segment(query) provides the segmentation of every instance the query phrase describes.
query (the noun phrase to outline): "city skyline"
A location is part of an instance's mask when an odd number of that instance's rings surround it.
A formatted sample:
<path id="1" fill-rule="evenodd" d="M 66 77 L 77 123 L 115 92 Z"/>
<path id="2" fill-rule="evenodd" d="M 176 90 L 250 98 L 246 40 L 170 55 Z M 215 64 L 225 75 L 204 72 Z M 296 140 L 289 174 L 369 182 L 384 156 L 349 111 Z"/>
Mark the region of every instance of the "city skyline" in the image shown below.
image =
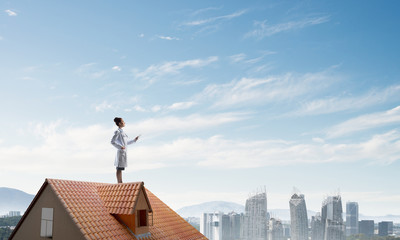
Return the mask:
<path id="1" fill-rule="evenodd" d="M 147 187 L 174 209 L 209 201 L 223 200 L 245 204 L 249 190 L 266 185 L 269 209 L 287 209 L 292 187 L 296 185 L 307 198 L 307 209 L 318 211 L 324 198 L 339 189 L 343 202 L 358 201 L 360 213 L 375 216 L 391 214 L 400 215 L 400 190 L 397 185 L 400 166 L 400 46 L 400 33 L 398 29 L 400 2 L 391 0 L 382 2 L 371 1 L 355 2 L 342 1 L 324 2 L 315 0 L 291 1 L 184 1 L 180 0 L 148 2 L 122 0 L 117 2 L 79 1 L 56 2 L 47 0 L 39 3 L 29 0 L 5 1 L 0 2 L 0 108 L 2 112 L 0 139 L 0 187 L 15 188 L 35 195 L 45 178 L 115 183 L 114 149 L 110 141 L 115 130 L 114 117 L 122 117 L 126 123 L 124 130 L 131 138 L 141 134 L 140 140 L 128 149 L 128 166 L 122 175 L 125 182 L 144 181 Z"/>

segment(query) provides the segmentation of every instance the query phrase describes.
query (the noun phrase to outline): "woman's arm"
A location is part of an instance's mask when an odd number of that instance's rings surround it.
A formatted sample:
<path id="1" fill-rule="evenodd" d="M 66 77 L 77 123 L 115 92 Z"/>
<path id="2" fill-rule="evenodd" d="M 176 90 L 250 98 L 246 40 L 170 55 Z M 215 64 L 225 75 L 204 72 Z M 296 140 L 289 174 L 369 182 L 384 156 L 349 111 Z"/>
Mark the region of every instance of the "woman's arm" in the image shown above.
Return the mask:
<path id="1" fill-rule="evenodd" d="M 135 143 L 139 138 L 140 136 L 141 135 L 137 136 L 136 135 L 135 139 L 128 141 L 127 145 L 128 143 L 128 145 L 131 144 Z"/>
<path id="2" fill-rule="evenodd" d="M 118 149 L 124 149 L 124 147 L 117 141 L 117 137 L 118 138 L 120 134 L 119 131 L 115 131 L 115 133 L 111 140 L 111 144 Z"/>

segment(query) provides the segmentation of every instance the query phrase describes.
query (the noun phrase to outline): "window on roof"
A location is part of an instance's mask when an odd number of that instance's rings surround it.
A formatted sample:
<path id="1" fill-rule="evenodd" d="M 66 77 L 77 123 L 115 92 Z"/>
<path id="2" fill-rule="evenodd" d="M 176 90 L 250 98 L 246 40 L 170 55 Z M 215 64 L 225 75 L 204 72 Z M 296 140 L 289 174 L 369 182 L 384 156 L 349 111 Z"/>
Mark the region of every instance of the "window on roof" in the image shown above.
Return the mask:
<path id="1" fill-rule="evenodd" d="M 138 220 L 138 225 L 139 227 L 148 226 L 147 221 L 147 210 L 138 210 L 137 212 L 139 213 L 137 214 L 139 219 Z"/>
<path id="2" fill-rule="evenodd" d="M 52 237 L 53 219 L 53 208 L 42 208 L 41 223 L 41 227 L 40 236 L 43 237 Z"/>

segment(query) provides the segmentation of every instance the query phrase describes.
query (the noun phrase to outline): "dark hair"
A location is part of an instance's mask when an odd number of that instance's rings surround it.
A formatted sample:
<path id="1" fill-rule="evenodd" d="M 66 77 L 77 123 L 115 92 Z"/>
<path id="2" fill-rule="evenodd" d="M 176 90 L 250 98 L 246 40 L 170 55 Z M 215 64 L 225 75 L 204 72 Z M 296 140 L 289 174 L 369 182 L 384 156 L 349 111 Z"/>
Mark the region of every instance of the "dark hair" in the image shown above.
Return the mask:
<path id="1" fill-rule="evenodd" d="M 115 123 L 118 127 L 120 123 L 121 123 L 122 119 L 123 118 L 115 117 L 114 120 Z"/>

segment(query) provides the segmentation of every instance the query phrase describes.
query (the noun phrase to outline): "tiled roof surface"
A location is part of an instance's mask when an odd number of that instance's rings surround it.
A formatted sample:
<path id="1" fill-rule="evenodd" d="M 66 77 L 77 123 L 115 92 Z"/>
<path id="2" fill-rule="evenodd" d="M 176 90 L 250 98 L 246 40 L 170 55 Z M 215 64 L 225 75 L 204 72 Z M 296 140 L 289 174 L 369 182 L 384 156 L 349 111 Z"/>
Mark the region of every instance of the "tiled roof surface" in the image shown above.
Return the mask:
<path id="1" fill-rule="evenodd" d="M 149 198 L 154 214 L 153 216 L 154 220 L 153 226 L 150 226 L 150 231 L 152 235 L 152 239 L 185 240 L 197 240 L 202 239 L 207 240 L 207 238 L 198 231 L 191 225 L 186 221 L 148 190 L 146 189 L 147 194 Z"/>
<path id="2" fill-rule="evenodd" d="M 87 239 L 119 239 L 124 240 L 133 239 L 131 235 L 110 213 L 99 196 L 96 188 L 105 185 L 100 183 L 83 182 L 59 180 L 48 179 L 47 181 L 70 214 L 73 220 Z"/>
<path id="3" fill-rule="evenodd" d="M 115 239 L 119 240 L 132 239 L 137 239 L 121 224 L 110 214 L 125 214 L 132 213 L 141 187 L 143 187 L 143 182 L 135 183 L 113 184 L 73 181 L 63 180 L 47 179 L 47 183 L 51 186 L 71 216 L 73 220 L 87 239 Z M 148 190 L 144 188 L 146 192 L 153 211 L 153 226 L 148 227 L 151 235 L 139 239 L 148 240 L 193 240 L 208 239 L 199 232 Z"/>
<path id="4" fill-rule="evenodd" d="M 111 214 L 134 214 L 135 206 L 137 202 L 141 188 L 143 188 L 143 181 L 138 183 L 118 184 L 113 184 L 105 185 L 97 187 L 98 194 L 103 201 L 105 206 Z"/>

